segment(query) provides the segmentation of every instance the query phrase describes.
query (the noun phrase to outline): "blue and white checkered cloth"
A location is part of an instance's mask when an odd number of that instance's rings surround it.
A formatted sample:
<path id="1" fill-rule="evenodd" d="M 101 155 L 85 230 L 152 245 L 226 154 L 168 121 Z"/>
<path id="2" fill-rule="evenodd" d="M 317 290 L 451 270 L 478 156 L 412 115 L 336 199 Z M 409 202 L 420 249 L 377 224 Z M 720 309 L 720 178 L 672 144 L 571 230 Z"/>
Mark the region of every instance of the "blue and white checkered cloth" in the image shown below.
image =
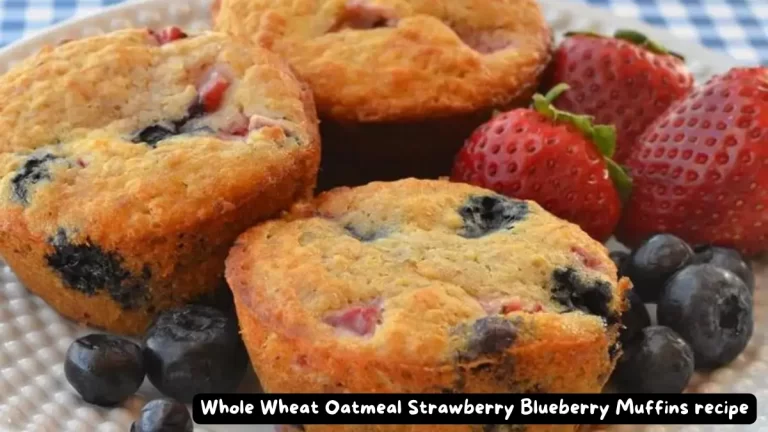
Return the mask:
<path id="1" fill-rule="evenodd" d="M 742 63 L 768 65 L 768 0 L 569 0 L 586 2 L 609 10 L 615 15 L 640 19 L 656 26 L 666 28 L 682 38 L 690 40 L 697 40 L 707 47 L 725 52 Z M 103 7 L 119 3 L 125 0 L 0 0 L 0 47 L 63 20 L 91 13 Z"/>

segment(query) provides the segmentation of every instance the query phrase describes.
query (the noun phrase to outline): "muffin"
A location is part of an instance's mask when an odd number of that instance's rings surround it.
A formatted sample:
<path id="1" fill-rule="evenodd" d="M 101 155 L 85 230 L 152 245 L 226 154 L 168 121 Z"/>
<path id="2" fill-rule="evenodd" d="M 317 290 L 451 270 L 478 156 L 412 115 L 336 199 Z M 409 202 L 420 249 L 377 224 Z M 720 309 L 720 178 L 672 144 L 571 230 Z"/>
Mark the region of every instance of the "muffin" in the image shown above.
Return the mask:
<path id="1" fill-rule="evenodd" d="M 620 352 L 617 333 L 629 283 L 626 279 L 617 280 L 617 271 L 604 247 L 575 226 L 546 212 L 537 203 L 510 199 L 481 188 L 438 180 L 407 179 L 395 182 L 377 182 L 357 188 L 339 188 L 320 195 L 312 205 L 298 205 L 282 219 L 267 222 L 240 235 L 227 260 L 226 271 L 246 347 L 264 390 L 271 393 L 422 393 L 445 392 L 486 393 L 538 393 L 601 392 Z M 471 426 L 305 426 L 307 432 L 471 431 L 506 430 Z M 563 426 L 528 426 L 527 431 L 574 431 L 575 425 Z"/>
<path id="2" fill-rule="evenodd" d="M 0 78 L 0 232 L 0 253 L 26 286 L 66 317 L 118 333 L 135 334 L 143 331 L 158 310 L 210 298 L 223 286 L 224 260 L 237 235 L 255 223 L 288 208 L 296 200 L 312 195 L 319 158 L 319 135 L 311 95 L 273 53 L 235 42 L 224 34 L 208 33 L 188 37 L 177 28 L 158 32 L 136 29 L 69 42 L 42 50 Z"/>
<path id="3" fill-rule="evenodd" d="M 398 0 L 219 0 L 213 7 L 214 22 L 217 29 L 268 47 L 284 55 L 298 75 L 311 85 L 318 108 L 323 139 L 323 158 L 319 183 L 324 190 L 332 186 L 364 184 L 372 180 L 393 180 L 409 176 L 428 177 L 448 175 L 453 157 L 472 130 L 490 116 L 494 108 L 505 109 L 528 102 L 550 57 L 552 36 L 536 0 L 460 0 L 448 1 Z"/>

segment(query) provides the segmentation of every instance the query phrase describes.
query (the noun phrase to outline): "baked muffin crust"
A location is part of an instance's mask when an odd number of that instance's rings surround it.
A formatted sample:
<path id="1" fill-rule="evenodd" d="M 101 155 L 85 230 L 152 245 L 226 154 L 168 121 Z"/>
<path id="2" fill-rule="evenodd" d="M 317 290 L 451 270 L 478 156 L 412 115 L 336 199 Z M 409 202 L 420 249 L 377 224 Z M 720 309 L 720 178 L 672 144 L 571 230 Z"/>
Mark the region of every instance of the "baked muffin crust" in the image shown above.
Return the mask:
<path id="1" fill-rule="evenodd" d="M 508 104 L 531 90 L 549 59 L 551 35 L 537 2 L 533 0 L 460 0 L 445 2 L 422 0 L 220 0 L 213 9 L 216 28 L 270 47 L 283 54 L 314 91 L 320 113 L 337 120 L 357 122 L 398 121 L 449 116 Z"/>
<path id="2" fill-rule="evenodd" d="M 266 222 L 240 236 L 227 261 L 227 279 L 233 292 L 244 339 L 264 390 L 272 392 L 600 392 L 621 349 L 615 339 L 629 281 L 616 279 L 616 269 L 603 246 L 576 227 L 547 213 L 535 203 L 508 199 L 481 188 L 441 181 L 409 180 L 333 190 L 317 198 L 313 206 L 298 206 L 283 220 Z M 406 426 L 349 426 L 345 431 L 407 431 Z M 433 430 L 471 431 L 476 429 L 453 427 Z M 308 424 L 308 431 L 334 430 Z M 575 430 L 570 428 L 530 430 Z"/>
<path id="3" fill-rule="evenodd" d="M 120 332 L 140 332 L 156 310 L 189 301 L 216 289 L 223 275 L 223 259 L 235 236 L 252 224 L 311 194 L 319 158 L 319 137 L 311 95 L 273 53 L 234 42 L 224 34 L 206 33 L 163 44 L 150 30 L 135 29 L 69 42 L 61 46 L 46 48 L 0 78 L 0 209 L 0 251 L 25 284 L 66 316 Z M 210 84 L 227 86 L 217 99 L 203 89 Z"/>

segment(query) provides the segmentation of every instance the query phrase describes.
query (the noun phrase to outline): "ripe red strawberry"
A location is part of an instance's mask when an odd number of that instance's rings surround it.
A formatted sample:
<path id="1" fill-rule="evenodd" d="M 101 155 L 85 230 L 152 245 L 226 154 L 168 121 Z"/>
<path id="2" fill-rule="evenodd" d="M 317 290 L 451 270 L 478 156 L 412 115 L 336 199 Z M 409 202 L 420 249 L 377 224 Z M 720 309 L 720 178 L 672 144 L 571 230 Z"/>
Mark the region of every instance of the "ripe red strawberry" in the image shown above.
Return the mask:
<path id="1" fill-rule="evenodd" d="M 557 85 L 547 96 L 535 95 L 533 109 L 518 109 L 498 115 L 476 130 L 457 155 L 451 178 L 455 181 L 460 181 L 488 188 L 511 197 L 534 200 L 554 214 L 579 225 L 594 238 L 604 241 L 611 235 L 620 217 L 621 209 L 620 193 L 625 195 L 631 185 L 624 171 L 610 159 L 615 145 L 615 131 L 612 126 L 593 125 L 589 117 L 573 115 L 556 109 L 550 104 L 569 87 Z"/>
<path id="2" fill-rule="evenodd" d="M 615 125 L 617 132 L 617 149 L 613 158 L 619 163 L 625 162 L 635 141 L 653 121 L 666 110 L 671 103 L 685 96 L 692 89 L 694 81 L 682 58 L 670 52 L 637 32 L 620 29 L 612 39 L 593 34 L 576 33 L 567 35 L 555 53 L 551 74 L 551 83 L 567 83 L 572 89 L 554 103 L 560 109 L 578 114 L 592 115 L 597 123 Z"/>
<path id="3" fill-rule="evenodd" d="M 749 255 L 768 250 L 768 67 L 735 68 L 723 75 L 715 77 L 688 97 L 676 103 L 645 132 L 626 163 L 634 178 L 635 186 L 622 223 L 620 239 L 632 246 L 655 232 L 670 232 L 693 244 L 710 243 L 736 248 Z"/>
<path id="4" fill-rule="evenodd" d="M 158 31 L 150 30 L 148 31 L 154 36 L 158 43 L 158 44 L 162 45 L 181 39 L 188 37 L 188 35 L 179 28 L 174 26 L 169 26 Z"/>

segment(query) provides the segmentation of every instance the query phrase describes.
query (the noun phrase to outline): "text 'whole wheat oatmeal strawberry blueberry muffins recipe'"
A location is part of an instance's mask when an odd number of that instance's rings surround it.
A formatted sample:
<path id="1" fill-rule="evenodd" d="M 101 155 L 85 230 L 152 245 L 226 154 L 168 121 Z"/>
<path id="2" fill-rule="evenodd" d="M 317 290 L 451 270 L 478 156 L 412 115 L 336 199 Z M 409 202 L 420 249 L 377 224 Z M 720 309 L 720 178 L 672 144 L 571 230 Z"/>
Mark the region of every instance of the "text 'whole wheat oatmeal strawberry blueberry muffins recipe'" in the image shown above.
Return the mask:
<path id="1" fill-rule="evenodd" d="M 213 5 L 214 25 L 216 29 L 268 47 L 285 56 L 297 74 L 311 86 L 317 103 L 323 137 L 323 158 L 319 181 L 320 188 L 363 184 L 372 180 L 393 180 L 405 177 L 439 177 L 449 171 L 452 159 L 465 137 L 495 109 L 527 104 L 550 58 L 552 35 L 536 0 L 467 0 L 447 1 L 397 0 L 307 0 L 297 1 L 241 0 L 220 0 Z"/>

